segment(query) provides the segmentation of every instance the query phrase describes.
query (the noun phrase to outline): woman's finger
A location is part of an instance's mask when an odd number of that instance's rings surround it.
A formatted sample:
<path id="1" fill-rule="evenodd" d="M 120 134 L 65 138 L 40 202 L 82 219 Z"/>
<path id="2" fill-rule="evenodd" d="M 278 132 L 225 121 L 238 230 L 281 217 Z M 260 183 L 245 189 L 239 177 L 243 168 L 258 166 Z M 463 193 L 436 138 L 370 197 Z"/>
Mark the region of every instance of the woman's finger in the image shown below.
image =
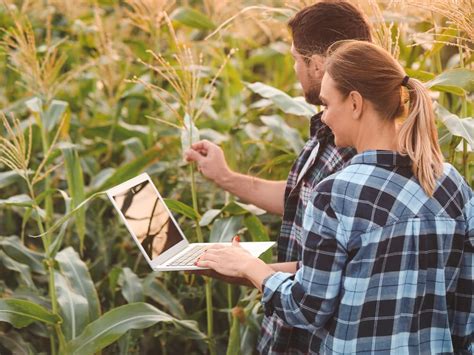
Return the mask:
<path id="1" fill-rule="evenodd" d="M 210 260 L 215 262 L 219 262 L 221 258 L 220 259 L 220 254 L 213 252 L 205 252 L 197 259 L 198 261 L 203 260 Z"/>
<path id="2" fill-rule="evenodd" d="M 236 236 L 232 239 L 232 246 L 237 247 L 241 246 L 239 245 L 240 241 L 240 237 L 238 235 Z"/>
<path id="3" fill-rule="evenodd" d="M 200 260 L 198 259 L 195 264 L 195 266 L 202 267 L 210 268 L 215 270 L 218 265 L 215 261 L 209 260 Z"/>

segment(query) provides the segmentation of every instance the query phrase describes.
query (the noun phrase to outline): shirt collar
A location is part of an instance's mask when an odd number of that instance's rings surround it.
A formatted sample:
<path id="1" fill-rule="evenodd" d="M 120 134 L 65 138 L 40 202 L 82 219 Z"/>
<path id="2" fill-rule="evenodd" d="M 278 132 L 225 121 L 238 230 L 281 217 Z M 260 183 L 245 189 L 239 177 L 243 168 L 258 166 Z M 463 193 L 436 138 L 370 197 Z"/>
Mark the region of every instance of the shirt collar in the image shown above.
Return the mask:
<path id="1" fill-rule="evenodd" d="M 411 160 L 408 155 L 403 155 L 399 153 L 394 151 L 382 150 L 369 150 L 358 154 L 353 157 L 350 162 L 349 165 L 356 164 L 378 165 L 381 166 L 392 167 L 396 166 L 407 167 L 412 165 Z"/>
<path id="2" fill-rule="evenodd" d="M 332 136 L 332 132 L 328 126 L 323 123 L 321 119 L 323 112 L 324 111 L 321 111 L 310 118 L 310 136 L 312 137 L 316 136 L 318 139 L 322 139 L 327 137 L 328 136 Z"/>

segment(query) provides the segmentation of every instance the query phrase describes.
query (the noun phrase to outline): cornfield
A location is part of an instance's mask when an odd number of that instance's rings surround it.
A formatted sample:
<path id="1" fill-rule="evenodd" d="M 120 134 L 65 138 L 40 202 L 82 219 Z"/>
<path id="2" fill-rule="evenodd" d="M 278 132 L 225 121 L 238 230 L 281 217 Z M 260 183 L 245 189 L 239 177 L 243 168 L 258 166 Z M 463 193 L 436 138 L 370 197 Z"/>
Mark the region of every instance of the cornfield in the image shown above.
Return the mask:
<path id="1" fill-rule="evenodd" d="M 275 180 L 284 180 L 308 136 L 308 120 L 319 108 L 306 104 L 296 80 L 290 53 L 291 39 L 286 28 L 287 19 L 310 2 L 269 0 L 263 2 L 216 0 L 193 1 L 139 0 L 3 0 L 0 6 L 1 28 L 0 133 L 0 353 L 103 354 L 147 353 L 154 354 L 254 354 L 263 315 L 257 290 L 180 272 L 152 273 L 103 191 L 145 171 L 152 177 L 189 241 L 228 241 L 238 233 L 246 241 L 277 240 L 280 219 L 239 201 L 202 177 L 183 158 L 183 150 L 198 139 L 207 139 L 222 146 L 232 170 Z M 353 0 L 371 22 L 377 43 L 390 51 L 402 64 L 410 76 L 422 80 L 431 91 L 436 109 L 440 142 L 445 159 L 461 172 L 470 186 L 474 186 L 473 50 L 474 32 L 474 6 L 470 0 L 397 1 Z M 262 257 L 272 261 L 271 253 Z"/>

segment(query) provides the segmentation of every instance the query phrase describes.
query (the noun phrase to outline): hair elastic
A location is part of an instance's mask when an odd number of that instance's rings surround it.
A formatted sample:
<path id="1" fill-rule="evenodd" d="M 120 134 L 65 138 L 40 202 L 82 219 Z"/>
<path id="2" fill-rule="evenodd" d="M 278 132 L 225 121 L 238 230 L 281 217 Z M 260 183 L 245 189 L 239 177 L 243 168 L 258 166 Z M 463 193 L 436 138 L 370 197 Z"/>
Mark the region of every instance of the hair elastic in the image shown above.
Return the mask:
<path id="1" fill-rule="evenodd" d="M 411 78 L 407 75 L 405 75 L 401 83 L 401 85 L 406 87 L 409 79 Z"/>

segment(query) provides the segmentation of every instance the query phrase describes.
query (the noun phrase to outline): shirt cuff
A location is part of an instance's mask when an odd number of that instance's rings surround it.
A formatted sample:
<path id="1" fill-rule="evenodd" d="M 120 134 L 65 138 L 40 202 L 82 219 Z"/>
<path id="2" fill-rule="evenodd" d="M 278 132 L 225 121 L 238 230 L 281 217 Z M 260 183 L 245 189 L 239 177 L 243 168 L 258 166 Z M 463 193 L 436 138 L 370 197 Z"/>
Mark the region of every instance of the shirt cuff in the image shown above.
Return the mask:
<path id="1" fill-rule="evenodd" d="M 295 275 L 291 273 L 277 272 L 272 274 L 265 279 L 262 284 L 263 289 L 262 304 L 264 310 L 265 316 L 270 316 L 274 313 L 274 308 L 271 302 L 274 294 L 280 287 L 283 283 Z"/>

